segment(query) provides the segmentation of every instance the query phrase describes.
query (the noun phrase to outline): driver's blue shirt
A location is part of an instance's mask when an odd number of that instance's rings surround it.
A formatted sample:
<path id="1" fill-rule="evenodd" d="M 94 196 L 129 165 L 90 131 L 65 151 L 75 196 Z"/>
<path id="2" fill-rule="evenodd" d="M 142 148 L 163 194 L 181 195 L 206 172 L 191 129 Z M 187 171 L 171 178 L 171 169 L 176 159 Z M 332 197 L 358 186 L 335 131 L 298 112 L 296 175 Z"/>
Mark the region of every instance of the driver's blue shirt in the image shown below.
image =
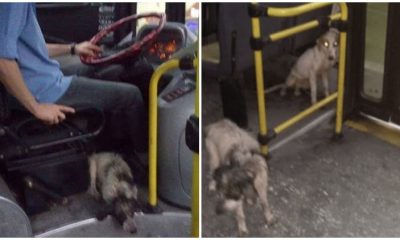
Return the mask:
<path id="1" fill-rule="evenodd" d="M 66 92 L 71 82 L 71 77 L 65 77 L 60 69 L 59 63 L 50 59 L 47 47 L 42 33 L 36 17 L 36 11 L 34 3 L 0 3 L 0 58 L 14 60 L 16 60 L 22 74 L 25 83 L 32 94 L 39 103 L 54 103 Z"/>

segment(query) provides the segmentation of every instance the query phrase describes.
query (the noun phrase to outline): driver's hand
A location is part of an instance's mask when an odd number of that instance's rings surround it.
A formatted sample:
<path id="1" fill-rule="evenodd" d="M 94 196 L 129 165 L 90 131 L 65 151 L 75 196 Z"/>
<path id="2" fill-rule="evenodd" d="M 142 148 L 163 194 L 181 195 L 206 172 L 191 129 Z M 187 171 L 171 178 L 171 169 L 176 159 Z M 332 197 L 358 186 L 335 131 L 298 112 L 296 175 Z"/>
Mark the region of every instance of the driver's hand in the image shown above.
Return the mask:
<path id="1" fill-rule="evenodd" d="M 75 113 L 75 110 L 72 108 L 67 106 L 54 104 L 37 104 L 34 109 L 33 113 L 35 117 L 43 121 L 47 124 L 52 125 L 57 124 L 61 122 L 66 119 L 66 114 L 71 113 Z"/>
<path id="2" fill-rule="evenodd" d="M 102 52 L 102 51 L 101 47 L 98 46 L 89 42 L 90 41 L 85 41 L 75 45 L 75 50 L 76 54 L 81 55 L 86 55 L 94 57 L 94 56 L 98 55 L 98 53 Z"/>

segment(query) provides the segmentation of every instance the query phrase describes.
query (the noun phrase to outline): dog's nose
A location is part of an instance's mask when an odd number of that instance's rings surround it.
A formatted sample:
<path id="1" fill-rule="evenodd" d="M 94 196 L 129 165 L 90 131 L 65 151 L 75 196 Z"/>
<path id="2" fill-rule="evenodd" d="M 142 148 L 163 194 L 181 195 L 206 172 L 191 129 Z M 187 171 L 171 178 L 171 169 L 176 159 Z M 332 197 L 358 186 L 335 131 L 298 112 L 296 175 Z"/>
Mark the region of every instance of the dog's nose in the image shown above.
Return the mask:
<path id="1" fill-rule="evenodd" d="M 132 224 L 129 224 L 131 225 L 127 228 L 129 228 L 128 231 L 129 233 L 133 234 L 137 232 L 137 228 L 136 225 Z"/>
<path id="2" fill-rule="evenodd" d="M 332 56 L 330 56 L 327 58 L 331 61 L 335 60 L 334 59 L 334 57 Z"/>

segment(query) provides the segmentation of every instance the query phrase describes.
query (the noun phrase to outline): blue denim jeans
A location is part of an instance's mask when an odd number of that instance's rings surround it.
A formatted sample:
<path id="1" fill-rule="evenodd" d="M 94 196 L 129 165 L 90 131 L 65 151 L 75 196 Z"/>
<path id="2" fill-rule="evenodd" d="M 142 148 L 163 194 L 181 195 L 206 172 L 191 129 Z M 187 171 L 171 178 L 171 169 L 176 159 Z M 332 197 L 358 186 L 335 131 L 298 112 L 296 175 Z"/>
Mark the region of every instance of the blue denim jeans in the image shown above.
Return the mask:
<path id="1" fill-rule="evenodd" d="M 140 90 L 135 86 L 131 84 L 91 79 L 79 76 L 74 76 L 71 83 L 66 93 L 55 103 L 74 107 L 85 106 L 94 106 L 103 110 L 107 116 L 107 120 L 111 119 L 111 123 L 107 122 L 106 124 L 111 124 L 111 132 L 119 132 L 127 136 L 133 146 L 131 148 L 138 152 L 144 152 L 147 148 L 147 128 L 146 113 L 142 96 Z M 111 138 L 109 141 L 113 141 Z"/>

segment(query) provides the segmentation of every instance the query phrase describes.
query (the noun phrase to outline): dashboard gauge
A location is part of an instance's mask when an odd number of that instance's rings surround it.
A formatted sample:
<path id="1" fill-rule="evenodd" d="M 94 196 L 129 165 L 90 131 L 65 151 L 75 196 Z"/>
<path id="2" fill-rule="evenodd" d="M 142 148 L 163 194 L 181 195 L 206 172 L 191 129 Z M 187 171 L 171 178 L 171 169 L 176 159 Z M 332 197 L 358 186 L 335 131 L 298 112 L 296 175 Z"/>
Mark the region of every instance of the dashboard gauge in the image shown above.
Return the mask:
<path id="1" fill-rule="evenodd" d="M 172 55 L 178 51 L 182 48 L 185 41 L 185 36 L 182 30 L 178 28 L 164 28 L 161 32 L 157 38 L 148 48 L 145 53 L 146 58 L 150 61 L 156 63 L 161 63 L 166 61 L 170 59 Z M 140 34 L 139 39 L 143 38 L 144 36 L 152 30 L 152 28 L 147 28 Z"/>

